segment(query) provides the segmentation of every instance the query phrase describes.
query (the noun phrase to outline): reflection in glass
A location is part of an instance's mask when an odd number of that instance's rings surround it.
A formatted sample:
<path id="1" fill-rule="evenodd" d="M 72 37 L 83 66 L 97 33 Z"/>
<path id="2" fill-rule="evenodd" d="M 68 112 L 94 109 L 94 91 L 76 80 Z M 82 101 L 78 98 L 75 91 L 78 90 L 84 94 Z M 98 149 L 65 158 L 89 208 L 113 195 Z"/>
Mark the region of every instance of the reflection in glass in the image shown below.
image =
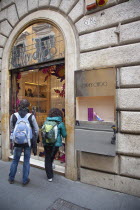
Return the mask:
<path id="1" fill-rule="evenodd" d="M 12 49 L 10 61 L 10 69 L 21 67 L 33 64 L 61 58 L 64 58 L 64 43 L 62 35 L 57 28 L 50 24 L 46 23 L 38 23 L 30 26 L 23 31 L 16 40 Z"/>
<path id="2" fill-rule="evenodd" d="M 77 71 L 76 73 L 76 77 L 75 81 L 76 85 L 76 120 L 79 121 L 88 121 L 92 122 L 97 121 L 114 122 L 115 120 L 115 84 L 116 80 L 115 69 L 111 68 L 109 69 L 102 69 L 86 71 Z"/>

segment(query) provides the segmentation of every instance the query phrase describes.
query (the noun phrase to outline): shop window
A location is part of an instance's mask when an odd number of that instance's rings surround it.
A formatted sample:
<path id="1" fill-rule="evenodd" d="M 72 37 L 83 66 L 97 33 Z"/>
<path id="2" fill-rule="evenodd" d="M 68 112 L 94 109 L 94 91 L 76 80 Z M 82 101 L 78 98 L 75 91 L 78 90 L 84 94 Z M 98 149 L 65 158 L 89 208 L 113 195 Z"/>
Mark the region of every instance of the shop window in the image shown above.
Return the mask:
<path id="1" fill-rule="evenodd" d="M 114 69 L 97 69 L 99 70 L 83 71 L 77 71 L 76 74 L 76 120 L 79 121 L 98 122 L 96 121 L 105 122 L 109 122 L 113 123 L 115 120 L 115 84 L 116 80 L 115 71 Z"/>
<path id="2" fill-rule="evenodd" d="M 10 63 L 10 69 L 14 69 L 19 67 L 23 67 L 29 65 L 50 61 L 58 59 L 64 58 L 64 41 L 62 35 L 58 29 L 52 25 L 47 23 L 43 23 L 41 22 L 32 25 L 25 29 L 19 36 L 16 40 L 14 44 L 11 52 Z"/>
<path id="3" fill-rule="evenodd" d="M 116 130 L 117 132 L 116 125 L 116 108 L 115 104 L 116 98 L 115 94 L 116 90 L 116 74 L 114 68 L 110 68 L 106 69 L 100 69 L 81 71 L 75 71 L 75 85 L 76 91 L 75 89 L 76 97 L 76 114 L 75 137 L 75 146 L 76 150 L 92 153 L 105 155 L 110 156 L 116 156 Z"/>

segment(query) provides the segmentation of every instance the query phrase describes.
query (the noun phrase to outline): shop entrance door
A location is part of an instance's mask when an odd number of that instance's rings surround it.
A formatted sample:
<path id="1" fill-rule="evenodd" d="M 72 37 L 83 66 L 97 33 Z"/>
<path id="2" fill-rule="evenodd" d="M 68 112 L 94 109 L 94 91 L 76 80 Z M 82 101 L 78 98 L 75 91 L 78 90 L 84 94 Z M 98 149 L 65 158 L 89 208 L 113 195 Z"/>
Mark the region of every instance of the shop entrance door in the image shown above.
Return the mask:
<path id="1" fill-rule="evenodd" d="M 32 154 L 31 158 L 36 159 L 34 160 L 44 161 L 44 149 L 42 143 L 41 130 L 42 126 L 46 119 L 48 115 L 50 108 L 58 108 L 63 112 L 64 116 L 64 121 L 65 119 L 65 73 L 64 64 L 59 64 L 61 65 L 55 65 L 48 67 L 39 68 L 26 71 L 23 71 L 19 73 L 12 73 L 11 92 L 11 106 L 10 114 L 11 114 L 17 111 L 19 102 L 23 99 L 27 99 L 30 103 L 30 105 L 29 109 L 30 113 L 34 114 L 35 116 L 40 129 L 37 150 L 37 157 Z M 60 149 L 60 150 L 56 156 L 55 160 L 55 164 L 61 166 L 65 167 L 65 139 L 63 139 L 63 145 Z"/>

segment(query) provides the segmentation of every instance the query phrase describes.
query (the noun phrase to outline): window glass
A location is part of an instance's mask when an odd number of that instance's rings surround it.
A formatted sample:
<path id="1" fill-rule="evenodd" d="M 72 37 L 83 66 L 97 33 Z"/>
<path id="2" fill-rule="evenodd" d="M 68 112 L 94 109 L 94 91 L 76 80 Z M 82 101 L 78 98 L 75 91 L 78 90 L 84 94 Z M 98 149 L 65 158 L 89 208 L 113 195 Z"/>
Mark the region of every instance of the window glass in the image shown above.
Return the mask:
<path id="1" fill-rule="evenodd" d="M 42 22 L 31 25 L 27 28 L 20 34 L 16 40 L 12 49 L 10 60 L 10 69 L 12 69 L 22 67 L 29 65 L 57 59 L 62 58 L 64 58 L 64 43 L 62 35 L 57 28 L 50 24 L 46 23 L 40 23 Z"/>
<path id="2" fill-rule="evenodd" d="M 115 88 L 116 82 L 115 69 L 111 68 L 109 69 L 102 69 L 86 71 L 78 71 L 74 74 L 76 74 L 75 78 L 76 88 L 76 120 L 79 121 L 90 121 L 95 122 L 99 121 L 110 122 L 114 122 L 115 120 Z"/>

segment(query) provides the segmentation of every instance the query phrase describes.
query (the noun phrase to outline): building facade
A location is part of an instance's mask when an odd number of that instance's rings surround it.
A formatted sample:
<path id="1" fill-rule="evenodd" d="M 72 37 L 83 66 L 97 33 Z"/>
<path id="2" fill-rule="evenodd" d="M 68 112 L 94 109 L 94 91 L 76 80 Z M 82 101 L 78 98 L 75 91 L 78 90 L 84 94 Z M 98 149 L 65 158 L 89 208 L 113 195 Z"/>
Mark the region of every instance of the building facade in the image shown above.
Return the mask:
<path id="1" fill-rule="evenodd" d="M 76 0 L 0 0 L 0 69 L 1 83 L 0 87 L 1 99 L 1 115 L 0 158 L 6 162 L 10 156 L 9 141 L 9 118 L 12 111 L 16 109 L 15 102 L 23 97 L 30 97 L 32 108 L 37 109 L 36 112 L 41 113 L 37 116 L 39 121 L 48 108 L 45 104 L 49 104 L 49 108 L 60 104 L 60 108 L 65 109 L 65 119 L 68 135 L 65 143 L 66 155 L 65 176 L 70 179 L 75 180 L 105 188 L 130 194 L 140 196 L 140 96 L 140 28 L 140 0 L 106 0 L 104 6 L 99 5 L 99 1 Z M 56 78 L 44 76 L 42 72 L 50 72 L 50 67 L 55 66 L 54 73 L 59 69 L 60 65 L 63 65 L 65 72 L 65 83 L 63 83 L 63 88 L 65 85 L 65 100 L 62 96 L 60 101 L 54 100 L 55 97 L 49 88 L 48 99 L 42 86 L 51 84 L 55 93 L 60 93 L 60 88 L 62 83 L 56 84 L 58 91 L 52 85 L 56 82 Z M 60 40 L 54 44 L 54 40 L 58 37 L 59 32 L 63 42 L 58 49 L 58 44 Z M 30 93 L 34 90 L 37 83 L 37 93 Z M 20 87 L 17 94 L 17 87 L 20 83 Z M 38 106 L 35 104 L 37 99 L 38 104 L 44 103 Z M 58 58 L 55 54 L 60 51 Z M 32 55 L 33 62 L 29 62 Z M 63 80 L 59 75 L 59 82 Z M 43 31 L 44 23 L 46 32 Z M 20 78 L 16 77 L 20 72 Z M 14 102 L 15 107 L 11 108 Z"/>

